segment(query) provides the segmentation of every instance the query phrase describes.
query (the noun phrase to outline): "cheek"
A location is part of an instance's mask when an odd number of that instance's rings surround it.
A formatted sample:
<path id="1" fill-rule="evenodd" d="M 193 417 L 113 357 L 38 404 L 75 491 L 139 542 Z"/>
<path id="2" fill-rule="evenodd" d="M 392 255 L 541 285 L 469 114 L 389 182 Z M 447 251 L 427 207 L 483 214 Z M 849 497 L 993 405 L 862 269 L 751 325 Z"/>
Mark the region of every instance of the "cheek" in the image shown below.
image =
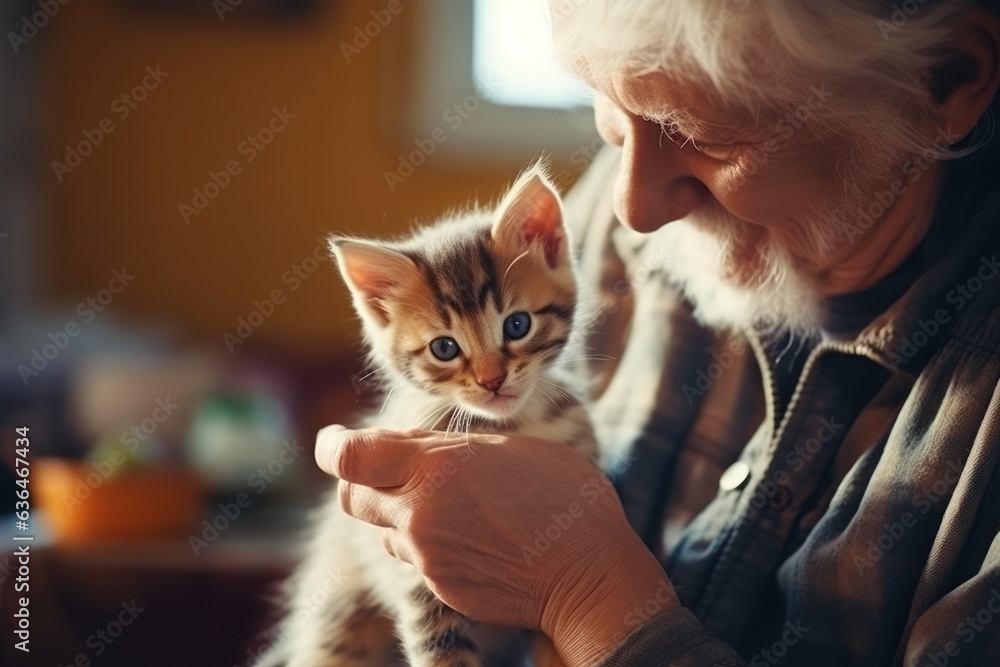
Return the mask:
<path id="1" fill-rule="evenodd" d="M 561 353 L 566 344 L 571 331 L 569 326 L 562 321 L 547 316 L 542 322 L 534 321 L 532 331 L 516 348 L 512 348 L 512 352 L 508 367 L 509 371 L 523 375 L 527 373 L 537 372 L 540 364 L 551 363 L 554 358 Z"/>
<path id="2" fill-rule="evenodd" d="M 811 151 L 779 147 L 771 153 L 760 147 L 739 160 L 738 164 L 713 174 L 711 188 L 718 203 L 732 215 L 744 221 L 767 228 L 796 229 L 813 216 L 817 207 L 834 205 L 840 194 L 836 173 L 838 160 L 836 153 L 829 148 Z"/>
<path id="3" fill-rule="evenodd" d="M 456 391 L 461 391 L 471 386 L 468 364 L 461 360 L 452 364 L 435 364 L 433 360 L 424 359 L 414 365 L 414 377 L 426 388 L 432 388 L 440 394 L 450 394 Z"/>

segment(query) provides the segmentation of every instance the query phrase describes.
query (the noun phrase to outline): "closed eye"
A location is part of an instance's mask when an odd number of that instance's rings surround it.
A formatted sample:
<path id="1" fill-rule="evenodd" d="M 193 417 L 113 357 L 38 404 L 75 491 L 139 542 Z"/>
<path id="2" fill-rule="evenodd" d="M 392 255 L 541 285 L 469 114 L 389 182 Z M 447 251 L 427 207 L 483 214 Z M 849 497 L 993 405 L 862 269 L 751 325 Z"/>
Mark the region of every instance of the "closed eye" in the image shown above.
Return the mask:
<path id="1" fill-rule="evenodd" d="M 698 145 L 693 136 L 683 133 L 675 123 L 661 123 L 661 137 L 666 136 L 673 143 L 683 148 L 690 143 L 697 149 Z"/>
<path id="2" fill-rule="evenodd" d="M 676 123 L 659 121 L 648 117 L 650 122 L 658 122 L 662 130 L 661 139 L 664 135 L 673 143 L 683 148 L 689 145 L 699 153 L 716 160 L 725 161 L 733 159 L 738 153 L 741 142 L 719 142 L 715 143 L 698 139 L 692 135 L 684 132 Z"/>
<path id="3" fill-rule="evenodd" d="M 715 144 L 699 143 L 696 148 L 700 153 L 704 154 L 713 159 L 723 161 L 731 160 L 736 157 L 739 152 L 740 144 Z"/>

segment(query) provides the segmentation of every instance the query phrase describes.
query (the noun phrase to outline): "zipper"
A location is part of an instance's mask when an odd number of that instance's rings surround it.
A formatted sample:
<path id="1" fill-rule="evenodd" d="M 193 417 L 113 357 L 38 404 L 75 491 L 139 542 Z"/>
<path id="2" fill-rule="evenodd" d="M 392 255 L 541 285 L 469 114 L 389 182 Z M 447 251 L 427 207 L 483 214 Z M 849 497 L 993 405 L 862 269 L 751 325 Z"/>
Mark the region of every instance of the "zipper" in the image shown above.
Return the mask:
<path id="1" fill-rule="evenodd" d="M 765 410 L 770 431 L 767 439 L 771 441 L 777 429 L 779 417 L 777 413 L 778 409 L 777 403 L 778 391 L 775 365 L 765 351 L 762 343 L 755 331 L 748 329 L 744 331 L 756 358 L 762 377 L 764 386 Z"/>
<path id="2" fill-rule="evenodd" d="M 750 343 L 758 362 L 764 382 L 765 405 L 770 427 L 768 455 L 772 455 L 781 441 L 786 427 L 808 387 L 812 385 L 810 374 L 819 357 L 828 352 L 838 352 L 849 355 L 863 356 L 877 363 L 891 372 L 897 372 L 897 369 L 868 345 L 842 341 L 822 341 L 811 352 L 804 365 L 797 381 L 795 389 L 790 397 L 782 415 L 778 415 L 778 391 L 775 365 L 766 352 L 763 344 L 756 332 L 748 329 L 745 334 Z"/>

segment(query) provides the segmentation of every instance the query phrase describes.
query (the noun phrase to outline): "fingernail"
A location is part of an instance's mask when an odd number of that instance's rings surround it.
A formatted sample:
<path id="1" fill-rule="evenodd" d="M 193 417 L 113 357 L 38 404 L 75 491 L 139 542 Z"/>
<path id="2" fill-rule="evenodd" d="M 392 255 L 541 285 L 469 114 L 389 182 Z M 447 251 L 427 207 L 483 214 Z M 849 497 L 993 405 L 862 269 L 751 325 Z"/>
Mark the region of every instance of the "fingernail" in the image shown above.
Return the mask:
<path id="1" fill-rule="evenodd" d="M 333 465 L 337 452 L 337 446 L 339 439 L 331 437 L 334 434 L 347 430 L 344 426 L 337 424 L 333 424 L 320 429 L 317 434 L 314 455 L 317 465 L 326 472 L 333 474 Z"/>

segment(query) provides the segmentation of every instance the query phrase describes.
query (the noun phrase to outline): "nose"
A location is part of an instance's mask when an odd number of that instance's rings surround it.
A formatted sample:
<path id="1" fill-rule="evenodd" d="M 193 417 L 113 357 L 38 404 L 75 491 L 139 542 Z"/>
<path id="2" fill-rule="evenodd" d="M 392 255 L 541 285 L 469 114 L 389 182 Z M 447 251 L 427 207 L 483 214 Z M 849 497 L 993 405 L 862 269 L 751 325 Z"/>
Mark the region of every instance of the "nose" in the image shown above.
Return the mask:
<path id="1" fill-rule="evenodd" d="M 650 233 L 671 222 L 685 218 L 699 208 L 711 195 L 706 186 L 696 178 L 679 172 L 678 165 L 662 159 L 650 161 L 640 154 L 649 148 L 626 144 L 618 176 L 615 183 L 613 198 L 615 214 L 625 225 L 640 233 Z M 665 153 L 677 151 L 664 148 Z"/>
<path id="2" fill-rule="evenodd" d="M 495 392 L 499 390 L 503 384 L 507 376 L 507 372 L 503 371 L 501 374 L 490 379 L 484 380 L 477 377 L 477 382 L 482 386 L 489 391 Z"/>
<path id="3" fill-rule="evenodd" d="M 612 142 L 622 147 L 621 163 L 614 189 L 614 210 L 620 220 L 634 230 L 645 233 L 651 232 L 672 221 L 684 218 L 703 205 L 711 196 L 711 192 L 697 176 L 693 167 L 699 156 L 692 145 L 681 147 L 663 135 L 662 129 L 658 124 L 617 110 L 613 115 L 612 130 L 601 134 L 608 134 Z"/>

